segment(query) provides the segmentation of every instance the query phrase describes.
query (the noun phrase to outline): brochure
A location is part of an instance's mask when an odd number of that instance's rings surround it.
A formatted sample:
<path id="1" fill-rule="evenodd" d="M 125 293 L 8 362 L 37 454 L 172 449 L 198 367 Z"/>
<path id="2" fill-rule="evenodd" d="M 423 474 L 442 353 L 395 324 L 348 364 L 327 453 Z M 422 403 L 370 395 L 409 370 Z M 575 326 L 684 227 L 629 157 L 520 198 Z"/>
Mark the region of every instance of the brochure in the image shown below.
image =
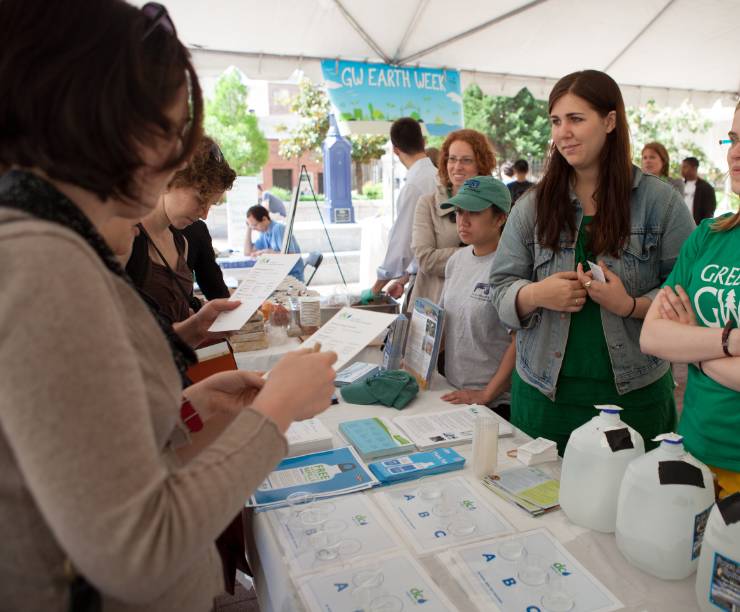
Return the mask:
<path id="1" fill-rule="evenodd" d="M 369 560 L 339 569 L 334 569 L 311 575 L 299 580 L 297 585 L 308 610 L 315 612 L 335 612 L 383 610 L 414 610 L 420 607 L 427 612 L 451 612 L 457 610 L 418 563 L 406 553 L 397 553 L 391 556 Z"/>
<path id="2" fill-rule="evenodd" d="M 301 421 L 296 421 L 291 424 L 285 434 L 289 445 L 288 457 L 292 457 L 309 453 L 331 449 L 333 446 L 333 436 L 330 430 L 317 418 L 312 418 Z"/>
<path id="3" fill-rule="evenodd" d="M 351 447 L 339 447 L 331 450 L 285 459 L 277 467 L 260 486 L 247 505 L 268 508 L 285 506 L 287 495 L 296 492 L 311 492 L 317 497 L 329 497 L 366 489 L 377 485 L 378 481 L 369 471 Z"/>
<path id="4" fill-rule="evenodd" d="M 444 316 L 444 310 L 426 298 L 416 298 L 411 318 L 404 356 L 404 367 L 417 378 L 420 388 L 427 389 L 433 374 L 436 368 L 443 330 Z"/>
<path id="5" fill-rule="evenodd" d="M 338 359 L 333 366 L 335 370 L 339 371 L 367 346 L 393 322 L 398 315 L 374 312 L 367 310 L 349 307 L 344 307 L 322 327 L 305 341 L 304 345 L 309 348 L 319 343 L 322 350 L 337 352 Z"/>
<path id="6" fill-rule="evenodd" d="M 231 311 L 220 313 L 208 331 L 213 332 L 219 332 L 239 330 L 250 318 L 262 304 L 276 289 L 297 262 L 301 254 L 268 254 L 259 256 L 255 265 L 249 271 L 246 277 L 229 299 L 242 301 L 239 307 Z"/>
<path id="7" fill-rule="evenodd" d="M 402 433 L 391 421 L 382 417 L 367 418 L 340 422 L 339 429 L 342 434 L 355 448 L 364 460 L 369 460 L 408 452 L 415 448 L 413 443 L 407 438 Z"/>
<path id="8" fill-rule="evenodd" d="M 448 448 L 440 448 L 436 450 L 413 453 L 409 455 L 370 463 L 368 467 L 381 483 L 390 483 L 411 480 L 431 475 L 462 469 L 465 463 L 465 458 L 452 449 Z"/>
<path id="9" fill-rule="evenodd" d="M 451 478 L 439 478 L 425 479 L 387 489 L 375 495 L 375 500 L 386 510 L 386 515 L 414 548 L 419 555 L 451 547 L 463 542 L 489 538 L 514 532 L 514 528 L 503 516 L 485 501 L 482 494 L 474 490 L 469 482 L 462 475 Z"/>
<path id="10" fill-rule="evenodd" d="M 623 608 L 621 602 L 562 546 L 545 528 L 532 531 L 462 546 L 452 551 L 451 563 L 463 568 L 464 582 L 473 587 L 481 609 L 505 611 L 512 610 L 564 610 L 598 612 L 606 612 Z"/>
<path id="11" fill-rule="evenodd" d="M 335 379 L 334 386 L 339 387 L 363 381 L 369 378 L 380 371 L 380 367 L 376 364 L 361 362 L 355 362 L 337 373 Z"/>
<path id="12" fill-rule="evenodd" d="M 483 479 L 483 484 L 503 498 L 517 505 L 533 515 L 537 516 L 559 508 L 559 481 L 551 477 L 538 468 L 528 467 L 518 467 L 502 471 Z"/>
<path id="13" fill-rule="evenodd" d="M 408 328 L 408 318 L 402 313 L 390 327 L 386 338 L 383 353 L 382 370 L 393 370 L 400 369 L 402 361 L 406 336 L 406 332 Z"/>
<path id="14" fill-rule="evenodd" d="M 491 414 L 491 410 L 484 406 L 471 405 L 432 413 L 422 413 L 411 415 L 400 415 L 394 419 L 394 423 L 405 432 L 415 445 L 421 450 L 426 450 L 443 446 L 451 446 L 466 443 L 472 441 L 475 417 L 480 413 Z M 503 437 L 513 435 L 513 428 L 508 422 L 501 420 L 499 426 L 499 437 Z"/>

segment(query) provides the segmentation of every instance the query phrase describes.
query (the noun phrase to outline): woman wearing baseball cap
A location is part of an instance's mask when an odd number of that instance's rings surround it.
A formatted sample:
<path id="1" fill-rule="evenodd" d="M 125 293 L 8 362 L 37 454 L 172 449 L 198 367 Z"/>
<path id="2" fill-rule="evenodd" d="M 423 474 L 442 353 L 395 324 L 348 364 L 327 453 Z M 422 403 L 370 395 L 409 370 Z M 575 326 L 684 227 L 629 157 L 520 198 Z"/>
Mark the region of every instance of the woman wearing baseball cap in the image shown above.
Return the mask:
<path id="1" fill-rule="evenodd" d="M 508 420 L 510 397 L 508 392 L 515 361 L 515 349 L 508 331 L 501 323 L 492 302 L 490 270 L 511 205 L 510 192 L 504 184 L 490 176 L 477 176 L 464 182 L 457 194 L 441 205 L 442 209 L 455 207 L 457 231 L 461 241 L 468 246 L 459 250 L 448 260 L 445 270 L 445 283 L 440 304 L 447 311 L 444 362 L 446 378 L 457 390 L 441 398 L 455 404 L 477 404 L 488 405 Z"/>

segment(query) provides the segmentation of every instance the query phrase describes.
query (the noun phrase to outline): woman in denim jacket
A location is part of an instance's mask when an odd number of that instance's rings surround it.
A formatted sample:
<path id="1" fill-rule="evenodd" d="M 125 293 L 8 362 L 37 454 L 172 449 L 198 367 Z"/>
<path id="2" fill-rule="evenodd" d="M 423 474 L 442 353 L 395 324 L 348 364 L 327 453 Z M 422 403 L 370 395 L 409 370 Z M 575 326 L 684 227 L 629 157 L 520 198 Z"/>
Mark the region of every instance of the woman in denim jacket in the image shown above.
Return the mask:
<path id="1" fill-rule="evenodd" d="M 623 408 L 622 418 L 641 433 L 647 442 L 657 434 L 674 429 L 676 416 L 670 363 L 640 352 L 639 339 L 643 319 L 658 288 L 669 275 L 683 243 L 695 226 L 681 196 L 669 185 L 631 165 L 628 127 L 620 89 L 610 76 L 590 69 L 562 77 L 548 98 L 553 142 L 544 178 L 511 210 L 492 269 L 493 300 L 502 322 L 517 333 L 517 362 L 512 381 L 512 423 L 533 437 L 540 436 L 556 441 L 562 455 L 571 431 L 595 416 L 594 404 L 617 404 Z M 593 271 L 589 262 L 597 262 L 599 270 Z"/>

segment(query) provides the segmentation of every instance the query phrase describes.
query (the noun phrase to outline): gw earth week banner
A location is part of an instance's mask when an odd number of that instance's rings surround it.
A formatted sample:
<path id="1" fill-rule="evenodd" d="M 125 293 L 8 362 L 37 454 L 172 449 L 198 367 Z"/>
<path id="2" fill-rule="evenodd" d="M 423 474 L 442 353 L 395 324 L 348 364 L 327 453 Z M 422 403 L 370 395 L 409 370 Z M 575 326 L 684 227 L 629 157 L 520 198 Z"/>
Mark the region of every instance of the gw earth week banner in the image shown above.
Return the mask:
<path id="1" fill-rule="evenodd" d="M 402 67 L 389 65 L 322 59 L 322 72 L 331 101 L 336 108 L 342 121 L 349 122 L 352 132 L 378 131 L 372 128 L 373 122 L 384 125 L 400 117 L 410 116 L 424 123 L 430 135 L 441 136 L 462 127 L 462 101 L 459 71 L 428 68 Z"/>

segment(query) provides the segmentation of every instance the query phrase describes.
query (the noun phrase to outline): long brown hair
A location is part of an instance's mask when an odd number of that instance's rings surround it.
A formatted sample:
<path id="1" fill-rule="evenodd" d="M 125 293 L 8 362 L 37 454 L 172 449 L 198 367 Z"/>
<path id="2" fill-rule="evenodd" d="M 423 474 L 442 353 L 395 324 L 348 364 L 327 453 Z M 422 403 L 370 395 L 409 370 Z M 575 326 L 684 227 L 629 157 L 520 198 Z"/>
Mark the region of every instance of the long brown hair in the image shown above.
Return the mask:
<path id="1" fill-rule="evenodd" d="M 712 224 L 712 229 L 716 231 L 726 231 L 740 226 L 740 209 L 738 212 L 731 216 L 721 220 L 717 221 Z M 739 101 L 736 107 L 735 113 L 740 112 L 740 103 Z"/>
<path id="2" fill-rule="evenodd" d="M 549 95 L 548 112 L 552 112 L 553 106 L 563 95 L 570 93 L 583 99 L 603 117 L 612 111 L 616 113 L 615 128 L 608 134 L 600 155 L 599 166 L 599 177 L 594 197 L 599 211 L 591 225 L 590 247 L 594 254 L 608 253 L 616 257 L 630 235 L 630 199 L 632 183 L 632 169 L 628 126 L 622 95 L 616 82 L 605 73 L 594 70 L 585 70 L 569 74 L 558 81 Z M 574 241 L 576 234 L 575 208 L 571 203 L 569 195 L 574 170 L 552 143 L 549 153 L 544 177 L 536 187 L 537 238 L 540 243 L 555 251 L 560 250 L 560 235 L 566 228 Z"/>
<path id="3" fill-rule="evenodd" d="M 469 129 L 461 129 L 449 133 L 444 142 L 440 150 L 438 160 L 438 174 L 441 184 L 449 189 L 452 184 L 447 169 L 447 164 L 449 156 L 449 150 L 452 143 L 456 141 L 463 141 L 470 145 L 473 150 L 479 175 L 491 175 L 492 172 L 496 165 L 495 155 L 491 144 L 487 136 L 477 130 Z"/>

